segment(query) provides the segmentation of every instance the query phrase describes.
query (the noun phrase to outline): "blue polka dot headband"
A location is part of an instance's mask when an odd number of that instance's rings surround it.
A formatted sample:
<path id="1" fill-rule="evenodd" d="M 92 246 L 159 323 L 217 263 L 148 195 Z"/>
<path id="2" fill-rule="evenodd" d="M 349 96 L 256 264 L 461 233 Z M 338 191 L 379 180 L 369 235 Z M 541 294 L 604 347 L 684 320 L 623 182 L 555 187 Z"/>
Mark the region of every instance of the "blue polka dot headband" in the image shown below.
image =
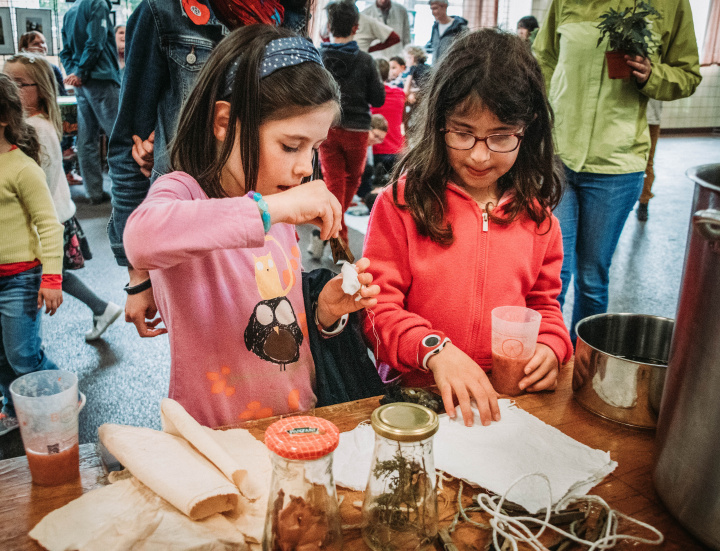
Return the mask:
<path id="1" fill-rule="evenodd" d="M 265 78 L 280 69 L 297 65 L 307 62 L 314 62 L 322 66 L 322 60 L 318 51 L 311 42 L 304 38 L 298 37 L 286 37 L 272 40 L 266 45 L 264 55 L 260 67 L 260 79 Z M 229 97 L 232 93 L 232 88 L 239 64 L 239 57 L 229 68 L 225 76 L 224 97 Z"/>

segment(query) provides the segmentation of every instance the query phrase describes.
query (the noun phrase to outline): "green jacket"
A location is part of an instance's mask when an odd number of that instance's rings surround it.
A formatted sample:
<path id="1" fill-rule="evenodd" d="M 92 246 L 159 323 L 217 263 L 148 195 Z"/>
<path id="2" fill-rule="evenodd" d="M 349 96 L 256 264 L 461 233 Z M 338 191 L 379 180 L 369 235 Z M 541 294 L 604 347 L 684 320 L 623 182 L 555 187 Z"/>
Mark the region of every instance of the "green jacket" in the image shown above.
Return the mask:
<path id="1" fill-rule="evenodd" d="M 565 165 L 574 171 L 607 174 L 626 174 L 645 170 L 650 144 L 646 113 L 647 98 L 668 101 L 690 96 L 701 81 L 698 52 L 689 0 L 651 0 L 662 18 L 652 19 L 650 28 L 655 42 L 649 53 L 653 72 L 643 87 L 638 86 L 634 78 L 623 80 L 609 80 L 604 56 L 608 40 L 596 47 L 600 32 L 596 27 L 600 16 L 610 7 L 618 9 L 634 5 L 632 0 L 619 1 L 553 0 L 546 18 L 533 44 L 533 50 L 541 66 L 545 78 L 549 99 L 555 114 L 555 139 L 557 151 Z"/>

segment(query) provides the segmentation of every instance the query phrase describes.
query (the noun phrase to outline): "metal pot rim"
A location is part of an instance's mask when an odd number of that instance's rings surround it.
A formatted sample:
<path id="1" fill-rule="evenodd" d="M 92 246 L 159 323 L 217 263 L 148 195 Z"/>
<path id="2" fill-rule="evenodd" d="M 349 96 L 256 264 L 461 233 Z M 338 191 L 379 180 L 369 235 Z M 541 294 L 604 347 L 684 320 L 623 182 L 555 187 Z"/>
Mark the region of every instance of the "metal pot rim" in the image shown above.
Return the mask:
<path id="1" fill-rule="evenodd" d="M 674 324 L 675 320 L 671 318 L 647 314 L 629 313 L 603 313 L 586 317 L 579 321 L 575 327 L 575 331 L 577 338 L 586 346 L 591 349 L 610 357 L 627 362 L 627 359 L 600 349 L 590 344 L 584 339 L 580 335 L 579 329 L 582 324 L 601 318 L 618 317 L 640 317 L 648 319 L 653 319 L 663 321 L 668 321 Z M 663 367 L 658 365 L 655 367 Z"/>
<path id="2" fill-rule="evenodd" d="M 720 164 L 706 164 L 689 168 L 686 172 L 687 177 L 697 184 L 714 192 L 720 192 L 720 186 L 710 183 L 707 178 L 706 173 L 712 171 L 720 171 Z"/>

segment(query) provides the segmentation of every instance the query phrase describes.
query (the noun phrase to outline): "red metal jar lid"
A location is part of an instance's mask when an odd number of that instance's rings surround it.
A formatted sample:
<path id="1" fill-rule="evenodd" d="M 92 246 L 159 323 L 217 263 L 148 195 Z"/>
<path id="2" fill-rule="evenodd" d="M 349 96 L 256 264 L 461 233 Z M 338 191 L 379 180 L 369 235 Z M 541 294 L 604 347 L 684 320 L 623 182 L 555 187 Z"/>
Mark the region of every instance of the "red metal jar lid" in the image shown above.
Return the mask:
<path id="1" fill-rule="evenodd" d="M 299 416 L 282 419 L 272 424 L 265 432 L 265 444 L 269 450 L 286 459 L 299 460 L 313 460 L 318 459 L 332 452 L 337 448 L 339 441 L 339 429 L 331 422 L 322 418 L 307 416 Z"/>

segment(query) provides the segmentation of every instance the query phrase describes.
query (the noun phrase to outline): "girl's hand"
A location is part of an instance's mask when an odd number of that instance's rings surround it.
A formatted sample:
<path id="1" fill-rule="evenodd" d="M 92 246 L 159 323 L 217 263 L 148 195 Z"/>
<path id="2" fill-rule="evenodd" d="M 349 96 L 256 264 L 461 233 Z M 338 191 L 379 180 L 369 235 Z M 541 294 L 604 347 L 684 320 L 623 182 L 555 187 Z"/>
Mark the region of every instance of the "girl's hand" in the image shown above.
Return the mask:
<path id="1" fill-rule="evenodd" d="M 38 294 L 38 304 L 37 302 L 38 310 L 42 308 L 44 303 L 46 308 L 45 313 L 53 316 L 57 309 L 63 302 L 62 290 L 58 289 L 50 289 L 41 287 Z"/>
<path id="2" fill-rule="evenodd" d="M 140 168 L 141 173 L 148 179 L 151 175 L 154 164 L 154 131 L 152 131 L 148 138 L 145 140 L 136 135 L 132 135 L 133 144 L 131 153 L 133 158 Z"/>
<path id="3" fill-rule="evenodd" d="M 650 76 L 652 71 L 652 66 L 650 61 L 647 57 L 625 55 L 624 57 L 626 62 L 633 70 L 633 76 L 635 76 L 637 83 L 642 85 L 646 83 Z"/>
<path id="4" fill-rule="evenodd" d="M 535 392 L 543 390 L 555 390 L 557 387 L 557 381 L 559 370 L 559 364 L 555 353 L 546 345 L 538 343 L 533 356 L 524 369 L 526 375 L 519 383 L 519 389 L 531 392 Z"/>
<path id="5" fill-rule="evenodd" d="M 473 415 L 470 403 L 471 398 L 475 401 L 483 425 L 488 426 L 492 420 L 500 421 L 500 413 L 496 393 L 483 369 L 465 353 L 450 342 L 440 352 L 429 359 L 427 365 L 432 372 L 443 399 L 445 410 L 451 418 L 455 418 L 455 408 L 453 400 L 453 394 L 457 397 L 461 410 L 462 416 L 466 426 L 473 426 Z"/>
<path id="6" fill-rule="evenodd" d="M 128 295 L 125 307 L 125 321 L 135 325 L 139 335 L 144 338 L 149 337 L 153 337 L 167 333 L 167 329 L 163 327 L 157 328 L 157 325 L 163 321 L 160 317 L 156 317 L 158 310 L 155 302 L 152 288 L 133 295 Z M 129 269 L 130 285 L 138 285 L 150 277 L 148 272 L 133 269 Z"/>
<path id="7" fill-rule="evenodd" d="M 342 276 L 338 275 L 327 283 L 318 297 L 318 320 L 324 328 L 330 328 L 342 315 L 366 308 L 372 308 L 378 303 L 376 298 L 381 288 L 377 285 L 371 285 L 373 278 L 372 274 L 365 272 L 370 264 L 369 258 L 361 258 L 355 265 L 358 274 L 358 279 L 362 286 L 356 295 L 348 295 L 341 288 Z M 356 300 L 357 296 L 361 296 L 360 300 Z"/>
<path id="8" fill-rule="evenodd" d="M 322 180 L 316 180 L 305 184 L 296 186 L 288 190 L 270 195 L 264 196 L 271 216 L 271 223 L 277 223 L 300 224 L 309 223 L 319 227 L 321 232 L 321 239 L 326 240 L 339 234 L 343 214 L 341 205 Z"/>

